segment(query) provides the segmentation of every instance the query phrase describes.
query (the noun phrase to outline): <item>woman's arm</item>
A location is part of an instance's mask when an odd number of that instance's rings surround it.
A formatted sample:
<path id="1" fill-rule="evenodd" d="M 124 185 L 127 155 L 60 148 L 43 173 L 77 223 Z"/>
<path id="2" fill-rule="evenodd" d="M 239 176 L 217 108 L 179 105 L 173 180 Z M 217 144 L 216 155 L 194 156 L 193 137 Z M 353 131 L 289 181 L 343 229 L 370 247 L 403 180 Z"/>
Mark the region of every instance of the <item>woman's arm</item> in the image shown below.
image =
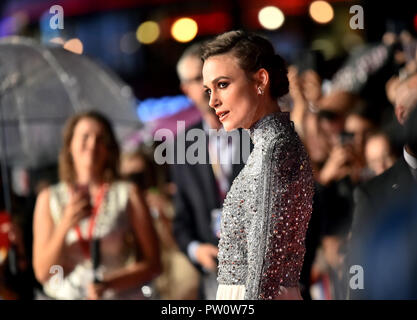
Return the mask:
<path id="1" fill-rule="evenodd" d="M 102 284 L 94 285 L 90 286 L 90 298 L 97 299 L 106 288 L 111 288 L 117 291 L 121 291 L 129 288 L 136 287 L 139 289 L 140 285 L 151 280 L 161 272 L 161 267 L 159 245 L 157 236 L 153 224 L 152 219 L 142 193 L 137 186 L 132 185 L 131 188 L 127 208 L 136 241 L 141 251 L 142 259 L 125 267 L 105 275 Z"/>
<path id="2" fill-rule="evenodd" d="M 38 196 L 34 212 L 33 233 L 33 265 L 35 276 L 40 283 L 46 282 L 51 275 L 50 270 L 51 266 L 55 265 L 59 265 L 64 247 L 66 234 L 69 230 L 90 213 L 89 208 L 89 200 L 83 195 L 79 193 L 71 191 L 69 202 L 64 210 L 62 219 L 58 225 L 55 225 L 51 216 L 49 203 L 50 195 L 50 189 L 46 188 Z"/>
<path id="3" fill-rule="evenodd" d="M 49 270 L 52 265 L 59 264 L 60 256 L 62 251 L 67 230 L 65 225 L 61 224 L 55 229 L 50 213 L 49 204 L 49 189 L 47 188 L 38 195 L 35 207 L 33 229 L 33 265 L 35 276 L 40 283 L 46 282 L 50 276 Z"/>
<path id="4" fill-rule="evenodd" d="M 249 271 L 254 273 L 247 284 L 248 290 L 248 296 L 254 299 L 296 299 L 300 297 L 298 287 L 299 275 L 301 271 L 305 249 L 304 242 L 306 232 L 312 209 L 313 183 L 312 175 L 308 159 L 301 143 L 295 135 L 285 133 L 290 136 L 281 137 L 271 145 L 264 159 L 262 174 L 263 192 L 259 217 L 255 224 L 259 226 L 255 234 L 260 239 L 254 239 L 254 244 L 249 244 L 249 254 L 254 262 Z"/>
<path id="5" fill-rule="evenodd" d="M 288 69 L 289 91 L 293 102 L 293 108 L 290 113 L 291 120 L 293 121 L 298 133 L 303 137 L 305 133 L 304 130 L 304 118 L 307 111 L 308 106 L 308 102 L 303 95 L 301 86 L 300 81 L 300 77 L 297 68 L 294 66 L 290 66 Z"/>

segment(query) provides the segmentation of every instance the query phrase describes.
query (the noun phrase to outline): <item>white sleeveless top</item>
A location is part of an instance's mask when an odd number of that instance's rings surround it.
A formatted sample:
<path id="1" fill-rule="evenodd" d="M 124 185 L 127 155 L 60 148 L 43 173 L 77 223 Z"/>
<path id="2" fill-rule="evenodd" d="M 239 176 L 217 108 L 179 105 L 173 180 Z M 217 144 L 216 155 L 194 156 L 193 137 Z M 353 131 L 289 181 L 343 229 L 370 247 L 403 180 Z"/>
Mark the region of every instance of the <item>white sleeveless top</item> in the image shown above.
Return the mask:
<path id="1" fill-rule="evenodd" d="M 116 182 L 111 184 L 97 214 L 93 237 L 100 239 L 100 260 L 99 274 L 104 274 L 123 267 L 129 263 L 134 262 L 136 249 L 134 237 L 130 224 L 127 209 L 129 190 L 129 184 L 125 182 Z M 50 297 L 56 299 L 85 299 L 87 295 L 87 286 L 94 278 L 91 259 L 85 259 L 76 231 L 73 227 L 66 235 L 63 257 L 62 266 L 52 266 L 50 271 L 52 275 L 43 286 L 44 292 Z M 50 187 L 50 211 L 55 226 L 60 223 L 64 210 L 69 198 L 69 190 L 67 184 L 62 182 Z M 143 299 L 139 284 L 130 290 L 118 293 L 108 290 L 103 294 L 104 299 Z M 87 217 L 79 223 L 81 234 L 86 239 L 91 218 Z"/>

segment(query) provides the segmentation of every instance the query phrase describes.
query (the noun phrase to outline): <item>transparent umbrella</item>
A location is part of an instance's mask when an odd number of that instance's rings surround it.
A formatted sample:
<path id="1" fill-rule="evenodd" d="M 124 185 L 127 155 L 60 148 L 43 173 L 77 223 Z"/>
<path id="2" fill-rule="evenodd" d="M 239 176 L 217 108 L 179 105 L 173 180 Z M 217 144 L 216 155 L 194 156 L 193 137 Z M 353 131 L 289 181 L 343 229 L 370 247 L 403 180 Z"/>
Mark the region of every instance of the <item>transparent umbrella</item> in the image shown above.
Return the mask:
<path id="1" fill-rule="evenodd" d="M 3 144 L 0 151 L 3 159 L 7 158 L 7 163 L 11 165 L 32 168 L 48 165 L 56 162 L 61 140 L 61 133 L 63 125 L 68 118 L 75 113 L 84 110 L 97 110 L 106 115 L 113 123 L 117 135 L 120 141 L 132 131 L 141 126 L 135 111 L 135 102 L 130 88 L 111 72 L 84 56 L 72 53 L 60 47 L 49 48 L 38 44 L 30 39 L 17 37 L 11 37 L 0 40 L 0 119 L 2 128 Z"/>

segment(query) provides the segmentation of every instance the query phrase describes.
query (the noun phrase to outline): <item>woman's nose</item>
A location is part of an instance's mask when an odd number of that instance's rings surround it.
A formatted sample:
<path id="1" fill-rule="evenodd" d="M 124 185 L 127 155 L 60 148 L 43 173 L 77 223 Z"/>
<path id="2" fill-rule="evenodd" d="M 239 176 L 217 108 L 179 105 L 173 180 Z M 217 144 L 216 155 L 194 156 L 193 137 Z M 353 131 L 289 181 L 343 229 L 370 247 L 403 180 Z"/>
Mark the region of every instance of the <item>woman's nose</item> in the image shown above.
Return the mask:
<path id="1" fill-rule="evenodd" d="M 210 107 L 215 109 L 216 108 L 221 104 L 219 100 L 215 94 L 213 92 L 210 96 L 209 101 L 209 105 Z"/>
<path id="2" fill-rule="evenodd" d="M 97 144 L 97 138 L 93 136 L 92 136 L 88 138 L 87 143 L 88 148 L 92 150 L 96 148 Z"/>

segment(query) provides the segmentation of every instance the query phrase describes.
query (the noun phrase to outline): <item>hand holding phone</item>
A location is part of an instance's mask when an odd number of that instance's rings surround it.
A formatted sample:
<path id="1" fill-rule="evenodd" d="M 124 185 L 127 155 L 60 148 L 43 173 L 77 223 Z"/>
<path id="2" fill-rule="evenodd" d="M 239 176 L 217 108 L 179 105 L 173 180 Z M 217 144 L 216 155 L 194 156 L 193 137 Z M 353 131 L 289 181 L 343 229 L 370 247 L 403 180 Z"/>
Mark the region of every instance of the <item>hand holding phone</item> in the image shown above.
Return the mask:
<path id="1" fill-rule="evenodd" d="M 68 203 L 64 210 L 64 214 L 63 221 L 69 228 L 73 227 L 79 223 L 82 219 L 90 215 L 92 206 L 91 205 L 89 192 L 87 187 L 83 187 L 77 186 L 71 190 Z"/>

